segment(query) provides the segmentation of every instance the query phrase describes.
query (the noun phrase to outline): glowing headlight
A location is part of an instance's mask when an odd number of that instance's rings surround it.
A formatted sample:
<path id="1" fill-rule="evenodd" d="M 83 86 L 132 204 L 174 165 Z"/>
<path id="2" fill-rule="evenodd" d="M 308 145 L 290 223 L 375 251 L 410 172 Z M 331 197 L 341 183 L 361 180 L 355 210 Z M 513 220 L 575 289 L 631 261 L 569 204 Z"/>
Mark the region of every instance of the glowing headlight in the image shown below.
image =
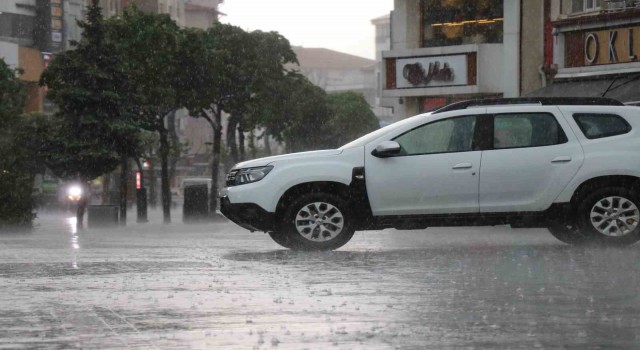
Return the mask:
<path id="1" fill-rule="evenodd" d="M 235 169 L 229 172 L 226 178 L 226 186 L 232 186 L 241 185 L 256 182 L 262 180 L 273 168 L 273 166 L 266 166 L 264 167 L 260 167 L 241 169 Z"/>
<path id="2" fill-rule="evenodd" d="M 76 186 L 70 186 L 68 189 L 68 195 L 70 196 L 77 197 L 82 195 L 82 189 L 80 186 L 74 185 Z"/>

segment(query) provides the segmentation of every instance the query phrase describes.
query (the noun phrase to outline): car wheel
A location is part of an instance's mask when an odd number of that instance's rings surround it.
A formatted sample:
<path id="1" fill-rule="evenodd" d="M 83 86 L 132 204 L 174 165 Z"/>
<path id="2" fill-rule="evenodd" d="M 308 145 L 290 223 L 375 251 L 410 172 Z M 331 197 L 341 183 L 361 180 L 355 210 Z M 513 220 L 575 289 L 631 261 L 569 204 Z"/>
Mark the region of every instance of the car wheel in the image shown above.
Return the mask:
<path id="1" fill-rule="evenodd" d="M 336 195 L 324 193 L 310 193 L 301 196 L 292 202 L 288 207 L 284 215 L 282 231 L 288 238 L 292 249 L 299 250 L 332 250 L 341 247 L 351 239 L 354 233 L 346 201 Z"/>
<path id="2" fill-rule="evenodd" d="M 278 232 L 269 232 L 269 235 L 272 239 L 274 241 L 281 246 L 285 248 L 291 248 L 295 245 L 294 244 L 289 236 L 289 235 Z"/>
<path id="3" fill-rule="evenodd" d="M 585 197 L 581 202 L 578 209 L 578 226 L 590 243 L 617 246 L 623 246 L 632 244 L 640 240 L 640 201 L 635 193 L 625 188 L 619 187 L 610 187 L 597 190 Z"/>
<path id="4" fill-rule="evenodd" d="M 551 234 L 557 239 L 564 243 L 574 245 L 585 243 L 586 240 L 584 236 L 578 229 L 577 225 L 573 223 L 556 223 L 549 226 L 548 229 Z"/>

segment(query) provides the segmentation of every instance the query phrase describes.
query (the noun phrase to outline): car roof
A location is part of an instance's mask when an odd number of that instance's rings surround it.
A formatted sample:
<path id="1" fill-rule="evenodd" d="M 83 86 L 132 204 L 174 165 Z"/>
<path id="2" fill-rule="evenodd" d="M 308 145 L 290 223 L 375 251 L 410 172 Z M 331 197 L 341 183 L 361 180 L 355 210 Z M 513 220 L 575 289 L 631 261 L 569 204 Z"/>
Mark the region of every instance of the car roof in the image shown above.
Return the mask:
<path id="1" fill-rule="evenodd" d="M 482 106 L 496 106 L 519 105 L 559 105 L 606 106 L 625 106 L 622 102 L 614 99 L 601 97 L 591 97 L 587 98 L 581 97 L 522 97 L 518 98 L 508 98 L 486 99 L 474 99 L 453 103 L 440 108 L 431 113 L 434 114 Z"/>

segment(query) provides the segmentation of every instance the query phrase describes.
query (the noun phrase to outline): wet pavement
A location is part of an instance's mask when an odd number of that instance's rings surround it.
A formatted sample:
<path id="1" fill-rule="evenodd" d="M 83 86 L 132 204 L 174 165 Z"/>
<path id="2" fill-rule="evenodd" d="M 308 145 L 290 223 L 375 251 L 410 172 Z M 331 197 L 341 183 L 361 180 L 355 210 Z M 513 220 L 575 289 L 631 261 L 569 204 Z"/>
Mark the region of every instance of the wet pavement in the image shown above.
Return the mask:
<path id="1" fill-rule="evenodd" d="M 60 214 L 43 214 L 38 220 L 39 227 L 32 233 L 0 232 L 0 348 L 55 349 L 81 348 L 86 349 L 128 348 L 133 349 L 514 349 L 549 348 L 567 349 L 640 348 L 640 244 L 626 249 L 578 248 L 560 244 L 544 230 L 512 230 L 506 227 L 474 228 L 437 228 L 420 231 L 382 231 L 357 233 L 349 244 L 334 252 L 295 253 L 278 247 L 266 234 L 250 233 L 229 223 L 203 225 L 161 224 L 159 214 L 149 224 L 131 224 L 126 228 L 76 231 L 73 218 Z"/>

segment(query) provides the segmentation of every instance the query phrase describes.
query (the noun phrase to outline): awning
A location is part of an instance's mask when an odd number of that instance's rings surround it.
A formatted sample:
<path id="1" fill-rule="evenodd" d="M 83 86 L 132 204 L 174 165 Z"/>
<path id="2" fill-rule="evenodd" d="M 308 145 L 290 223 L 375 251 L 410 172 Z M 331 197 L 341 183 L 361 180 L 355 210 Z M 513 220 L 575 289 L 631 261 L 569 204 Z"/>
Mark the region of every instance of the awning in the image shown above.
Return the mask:
<path id="1" fill-rule="evenodd" d="M 640 74 L 623 76 L 584 80 L 570 80 L 556 81 L 552 84 L 526 95 L 526 97 L 607 97 L 615 99 L 625 103 L 636 102 L 640 101 Z"/>

